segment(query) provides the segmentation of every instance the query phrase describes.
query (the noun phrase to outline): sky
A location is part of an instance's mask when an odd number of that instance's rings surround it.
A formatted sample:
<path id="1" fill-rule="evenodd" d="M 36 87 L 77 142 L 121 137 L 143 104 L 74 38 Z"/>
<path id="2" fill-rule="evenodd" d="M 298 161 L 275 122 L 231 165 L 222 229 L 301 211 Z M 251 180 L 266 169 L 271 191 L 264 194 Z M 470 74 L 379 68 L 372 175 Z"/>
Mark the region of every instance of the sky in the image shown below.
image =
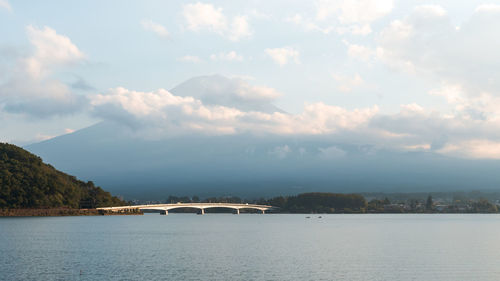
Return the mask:
<path id="1" fill-rule="evenodd" d="M 243 133 L 291 135 L 344 135 L 347 142 L 360 142 L 403 151 L 428 151 L 454 157 L 478 159 L 500 159 L 500 1 L 397 1 L 393 0 L 235 1 L 30 1 L 0 0 L 0 141 L 24 145 L 70 133 L 102 121 L 118 122 L 157 138 L 167 134 L 189 134 L 196 131 L 211 134 L 236 134 Z M 170 91 L 186 81 L 182 96 Z M 202 82 L 190 78 L 207 76 Z M 281 110 L 273 112 L 271 104 Z"/>

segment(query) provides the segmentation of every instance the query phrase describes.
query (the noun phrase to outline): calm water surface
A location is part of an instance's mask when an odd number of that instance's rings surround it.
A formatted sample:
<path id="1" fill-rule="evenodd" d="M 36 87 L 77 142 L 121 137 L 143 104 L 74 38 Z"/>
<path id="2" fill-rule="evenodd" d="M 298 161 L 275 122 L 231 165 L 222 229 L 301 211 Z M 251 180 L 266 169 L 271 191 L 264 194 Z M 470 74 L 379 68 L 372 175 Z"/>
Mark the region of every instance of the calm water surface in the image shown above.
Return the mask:
<path id="1" fill-rule="evenodd" d="M 500 280 L 500 215 L 322 215 L 321 220 L 316 214 L 307 219 L 305 215 L 208 214 L 203 216 L 191 214 L 171 214 L 166 216 L 147 214 L 143 216 L 0 218 L 0 280 Z"/>

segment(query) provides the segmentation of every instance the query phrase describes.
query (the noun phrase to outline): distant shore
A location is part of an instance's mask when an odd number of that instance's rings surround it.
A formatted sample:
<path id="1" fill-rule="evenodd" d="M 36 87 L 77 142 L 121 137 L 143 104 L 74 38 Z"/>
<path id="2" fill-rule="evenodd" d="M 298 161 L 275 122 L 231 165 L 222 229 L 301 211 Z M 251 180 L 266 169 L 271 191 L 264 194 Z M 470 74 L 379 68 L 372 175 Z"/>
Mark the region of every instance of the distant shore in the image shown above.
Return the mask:
<path id="1" fill-rule="evenodd" d="M 92 216 L 115 215 L 143 215 L 142 211 L 124 212 L 112 212 L 103 210 L 91 209 L 82 209 L 60 208 L 48 208 L 46 209 L 0 209 L 0 217 L 28 217 L 59 216 Z"/>
<path id="2" fill-rule="evenodd" d="M 89 209 L 78 209 L 56 208 L 54 209 L 0 209 L 0 217 L 45 217 L 68 216 L 109 216 L 132 215 L 144 215 L 144 212 L 139 210 L 130 212 L 114 212 L 105 210 Z M 439 212 L 435 211 L 431 212 L 403 212 L 395 210 L 386 210 L 388 211 L 374 212 L 329 212 L 274 212 L 270 212 L 270 214 L 285 214 L 308 215 L 344 214 L 492 214 L 492 212 Z M 184 211 L 172 211 L 172 213 L 187 213 Z M 223 213 L 215 211 L 210 213 Z"/>

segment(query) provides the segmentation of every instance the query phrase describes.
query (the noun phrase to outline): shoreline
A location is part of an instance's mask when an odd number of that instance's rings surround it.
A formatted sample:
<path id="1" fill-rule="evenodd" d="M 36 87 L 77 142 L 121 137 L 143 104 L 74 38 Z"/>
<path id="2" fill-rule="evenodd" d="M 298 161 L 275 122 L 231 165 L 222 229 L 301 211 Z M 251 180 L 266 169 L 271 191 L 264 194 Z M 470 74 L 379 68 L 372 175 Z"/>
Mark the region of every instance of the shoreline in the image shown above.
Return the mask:
<path id="1" fill-rule="evenodd" d="M 0 209 L 0 217 L 51 217 L 74 216 L 111 216 L 144 215 L 145 213 L 141 211 L 114 212 L 105 210 L 89 209 L 76 209 L 58 208 L 56 209 Z M 308 213 L 286 212 L 271 212 L 265 214 L 274 214 L 307 215 L 311 216 L 324 215 L 347 215 L 351 214 L 362 215 L 391 214 L 417 214 L 428 215 L 465 214 L 498 214 L 500 213 L 482 212 L 348 212 L 326 213 Z M 213 213 L 206 213 L 209 214 L 224 214 L 226 213 L 215 212 Z M 184 214 L 186 212 L 177 212 L 180 214 Z M 174 215 L 176 212 L 172 212 Z"/>
<path id="2" fill-rule="evenodd" d="M 0 209 L 0 217 L 37 217 L 60 216 L 91 216 L 124 215 L 143 215 L 143 212 L 138 211 L 136 212 L 112 212 L 104 210 L 90 209 L 82 209 L 60 208 L 49 208 L 45 209 Z"/>

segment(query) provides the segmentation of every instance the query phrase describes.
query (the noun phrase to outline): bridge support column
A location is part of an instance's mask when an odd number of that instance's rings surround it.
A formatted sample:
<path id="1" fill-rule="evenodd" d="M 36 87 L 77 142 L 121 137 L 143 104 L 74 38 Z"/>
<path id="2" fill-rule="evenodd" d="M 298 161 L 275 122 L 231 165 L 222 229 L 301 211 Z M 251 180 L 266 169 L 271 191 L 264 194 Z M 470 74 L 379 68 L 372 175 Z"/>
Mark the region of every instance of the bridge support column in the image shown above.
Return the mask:
<path id="1" fill-rule="evenodd" d="M 234 209 L 233 214 L 235 214 L 239 215 L 240 214 L 240 210 L 238 209 Z"/>
<path id="2" fill-rule="evenodd" d="M 204 215 L 205 213 L 204 209 L 202 207 L 202 210 L 201 208 L 197 214 L 200 215 Z"/>
<path id="3" fill-rule="evenodd" d="M 160 213 L 160 215 L 168 215 L 168 210 L 161 210 Z"/>
<path id="4" fill-rule="evenodd" d="M 262 214 L 265 214 L 265 210 L 261 210 Z"/>

